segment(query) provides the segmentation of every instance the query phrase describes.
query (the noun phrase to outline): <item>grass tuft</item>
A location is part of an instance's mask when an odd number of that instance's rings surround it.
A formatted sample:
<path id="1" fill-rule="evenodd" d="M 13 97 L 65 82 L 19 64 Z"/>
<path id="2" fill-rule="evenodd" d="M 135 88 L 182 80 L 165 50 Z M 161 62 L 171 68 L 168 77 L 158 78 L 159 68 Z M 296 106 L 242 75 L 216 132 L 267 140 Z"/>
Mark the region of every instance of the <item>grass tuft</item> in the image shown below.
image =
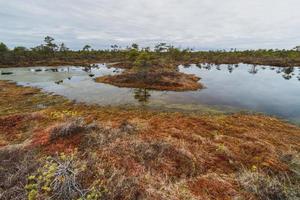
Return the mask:
<path id="1" fill-rule="evenodd" d="M 78 118 L 77 119 L 58 125 L 54 127 L 50 130 L 50 139 L 51 141 L 55 140 L 59 138 L 63 138 L 78 134 L 79 133 L 84 132 L 90 129 L 93 129 L 94 127 L 86 125 L 83 120 L 84 119 Z"/>
<path id="2" fill-rule="evenodd" d="M 300 198 L 300 187 L 299 183 L 292 183 L 290 179 L 287 175 L 275 176 L 277 175 L 268 175 L 262 172 L 255 170 L 244 170 L 239 174 L 238 180 L 241 186 L 248 192 L 252 193 L 256 195 L 258 199 L 263 200 L 295 200 Z"/>

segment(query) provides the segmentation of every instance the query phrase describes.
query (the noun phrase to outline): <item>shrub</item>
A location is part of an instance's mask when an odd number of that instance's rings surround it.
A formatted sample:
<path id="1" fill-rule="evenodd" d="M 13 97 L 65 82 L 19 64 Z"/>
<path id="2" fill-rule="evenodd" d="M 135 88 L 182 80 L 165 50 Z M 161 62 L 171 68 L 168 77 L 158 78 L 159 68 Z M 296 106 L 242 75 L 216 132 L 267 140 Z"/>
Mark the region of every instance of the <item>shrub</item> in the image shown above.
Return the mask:
<path id="1" fill-rule="evenodd" d="M 133 61 L 131 62 L 135 61 L 139 54 L 138 50 L 134 49 L 132 49 L 128 52 L 127 56 L 128 60 Z"/>
<path id="2" fill-rule="evenodd" d="M 47 157 L 43 162 L 45 163 L 34 173 L 28 177 L 28 182 L 25 187 L 28 192 L 28 200 L 41 199 L 61 199 L 65 200 L 78 199 L 100 199 L 104 191 L 99 185 L 95 185 L 88 189 L 83 189 L 79 179 L 80 178 L 79 174 L 86 171 L 86 167 L 85 162 L 77 158 L 77 154 L 76 152 L 70 155 L 61 154 L 55 157 Z"/>
<path id="3" fill-rule="evenodd" d="M 50 140 L 54 140 L 58 138 L 68 137 L 88 130 L 94 128 L 90 126 L 89 126 L 84 123 L 83 119 L 79 118 L 78 118 L 73 121 L 67 122 L 54 127 L 50 130 Z"/>
<path id="4" fill-rule="evenodd" d="M 145 52 L 141 52 L 136 59 L 134 63 L 136 66 L 141 67 L 146 67 L 150 65 L 151 61 L 151 56 L 149 52 L 143 51 Z"/>
<path id="5" fill-rule="evenodd" d="M 261 200 L 294 200 L 300 198 L 300 190 L 299 183 L 292 183 L 287 175 L 281 176 L 271 176 L 253 169 L 252 171 L 247 170 L 243 170 L 239 175 L 238 180 L 241 186 L 248 192 L 253 193 Z"/>

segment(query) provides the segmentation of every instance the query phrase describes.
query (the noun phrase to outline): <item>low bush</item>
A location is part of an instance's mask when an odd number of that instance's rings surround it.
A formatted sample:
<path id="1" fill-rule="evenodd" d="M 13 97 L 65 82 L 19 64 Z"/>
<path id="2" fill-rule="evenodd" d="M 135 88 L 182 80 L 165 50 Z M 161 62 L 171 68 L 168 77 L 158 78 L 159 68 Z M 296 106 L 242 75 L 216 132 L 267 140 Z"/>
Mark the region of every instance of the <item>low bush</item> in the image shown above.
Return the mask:
<path id="1" fill-rule="evenodd" d="M 248 192 L 252 193 L 256 195 L 258 199 L 263 200 L 293 200 L 300 199 L 300 187 L 299 183 L 292 183 L 287 175 L 275 176 L 277 175 L 268 175 L 255 169 L 251 170 L 244 170 L 239 174 L 238 180 L 242 188 Z"/>
<path id="2" fill-rule="evenodd" d="M 53 127 L 50 131 L 50 140 L 55 140 L 55 139 L 67 137 L 78 134 L 79 133 L 85 132 L 94 128 L 93 125 L 88 125 L 84 123 L 83 119 L 79 118 L 75 119 L 75 120 L 63 123 Z"/>
<path id="3" fill-rule="evenodd" d="M 69 155 L 61 154 L 55 157 L 48 157 L 43 161 L 43 165 L 35 171 L 36 172 L 29 176 L 27 184 L 25 187 L 27 191 L 28 197 L 29 200 L 42 199 L 73 200 L 74 199 L 101 199 L 106 191 L 100 185 L 96 184 L 91 185 L 89 189 L 84 189 L 81 183 L 82 175 L 87 169 L 84 161 L 80 160 L 75 153 Z"/>

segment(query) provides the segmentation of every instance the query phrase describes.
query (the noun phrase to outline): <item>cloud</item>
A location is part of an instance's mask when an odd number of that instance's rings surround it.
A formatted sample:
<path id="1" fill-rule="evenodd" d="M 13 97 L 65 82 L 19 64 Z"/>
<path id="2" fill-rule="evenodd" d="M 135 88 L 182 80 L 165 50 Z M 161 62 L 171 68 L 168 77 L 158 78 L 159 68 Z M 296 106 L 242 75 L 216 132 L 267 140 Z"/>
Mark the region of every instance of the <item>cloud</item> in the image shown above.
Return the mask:
<path id="1" fill-rule="evenodd" d="M 69 47 L 79 49 L 85 44 L 90 44 L 95 48 L 107 48 L 112 44 L 118 44 L 124 46 L 137 42 L 143 45 L 151 45 L 162 41 L 183 47 L 192 47 L 197 49 L 248 48 L 291 48 L 300 44 L 300 4 L 299 0 L 212 0 L 82 0 L 25 0 L 0 0 L 0 40 L 6 43 L 11 47 L 18 45 L 23 45 L 29 47 L 37 45 L 42 41 L 44 36 L 48 35 L 52 36 L 59 42 L 65 42 Z"/>

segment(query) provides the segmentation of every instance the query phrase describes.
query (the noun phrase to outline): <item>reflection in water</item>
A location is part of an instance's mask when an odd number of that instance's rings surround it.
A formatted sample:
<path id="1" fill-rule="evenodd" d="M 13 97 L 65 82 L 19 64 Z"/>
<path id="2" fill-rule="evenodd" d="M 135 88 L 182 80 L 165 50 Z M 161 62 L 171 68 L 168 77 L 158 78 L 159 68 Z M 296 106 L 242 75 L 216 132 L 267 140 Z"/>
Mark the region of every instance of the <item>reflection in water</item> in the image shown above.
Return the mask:
<path id="1" fill-rule="evenodd" d="M 84 71 L 88 73 L 90 73 L 92 68 L 91 66 L 85 66 L 81 69 Z"/>
<path id="2" fill-rule="evenodd" d="M 250 74 L 257 74 L 258 72 L 258 68 L 257 70 L 256 65 L 252 65 L 251 69 L 249 71 Z"/>
<path id="3" fill-rule="evenodd" d="M 135 99 L 142 103 L 146 103 L 148 102 L 151 95 L 150 94 L 150 93 L 149 89 L 143 88 L 137 88 L 133 90 L 134 96 Z"/>
<path id="4" fill-rule="evenodd" d="M 49 69 L 44 70 L 47 71 L 58 72 L 58 68 L 51 68 Z"/>
<path id="5" fill-rule="evenodd" d="M 62 81 L 64 80 L 58 80 L 60 81 L 55 81 L 55 84 L 59 84 L 58 85 L 64 82 Z"/>
<path id="6" fill-rule="evenodd" d="M 233 71 L 233 65 L 228 65 L 227 70 L 228 68 L 229 73 L 232 73 Z"/>
<path id="7" fill-rule="evenodd" d="M 300 68 L 296 67 L 274 67 L 272 66 L 268 68 L 265 66 L 249 65 L 250 68 L 248 70 L 249 73 L 254 75 L 260 72 L 258 71 L 260 70 L 264 70 L 262 71 L 269 69 L 270 71 L 274 71 L 275 70 L 277 74 L 282 74 L 282 77 L 286 80 L 290 80 L 294 75 L 300 82 Z M 211 70 L 215 69 L 219 71 L 226 69 L 227 69 L 229 73 L 233 73 L 235 69 L 239 68 L 239 64 L 229 64 L 228 63 L 227 68 L 221 67 L 225 65 L 214 64 L 204 63 L 206 64 L 200 63 L 194 65 L 200 69 Z M 299 69 L 299 73 L 297 75 L 295 72 L 295 68 L 297 68 Z M 187 68 L 189 68 L 185 65 L 182 67 Z"/>
<path id="8" fill-rule="evenodd" d="M 284 78 L 288 80 L 291 79 L 294 74 L 293 71 L 294 71 L 294 67 L 288 67 L 283 70 L 284 74 L 282 75 L 283 77 Z"/>
<path id="9" fill-rule="evenodd" d="M 1 75 L 12 75 L 14 73 L 12 72 L 1 72 Z"/>

